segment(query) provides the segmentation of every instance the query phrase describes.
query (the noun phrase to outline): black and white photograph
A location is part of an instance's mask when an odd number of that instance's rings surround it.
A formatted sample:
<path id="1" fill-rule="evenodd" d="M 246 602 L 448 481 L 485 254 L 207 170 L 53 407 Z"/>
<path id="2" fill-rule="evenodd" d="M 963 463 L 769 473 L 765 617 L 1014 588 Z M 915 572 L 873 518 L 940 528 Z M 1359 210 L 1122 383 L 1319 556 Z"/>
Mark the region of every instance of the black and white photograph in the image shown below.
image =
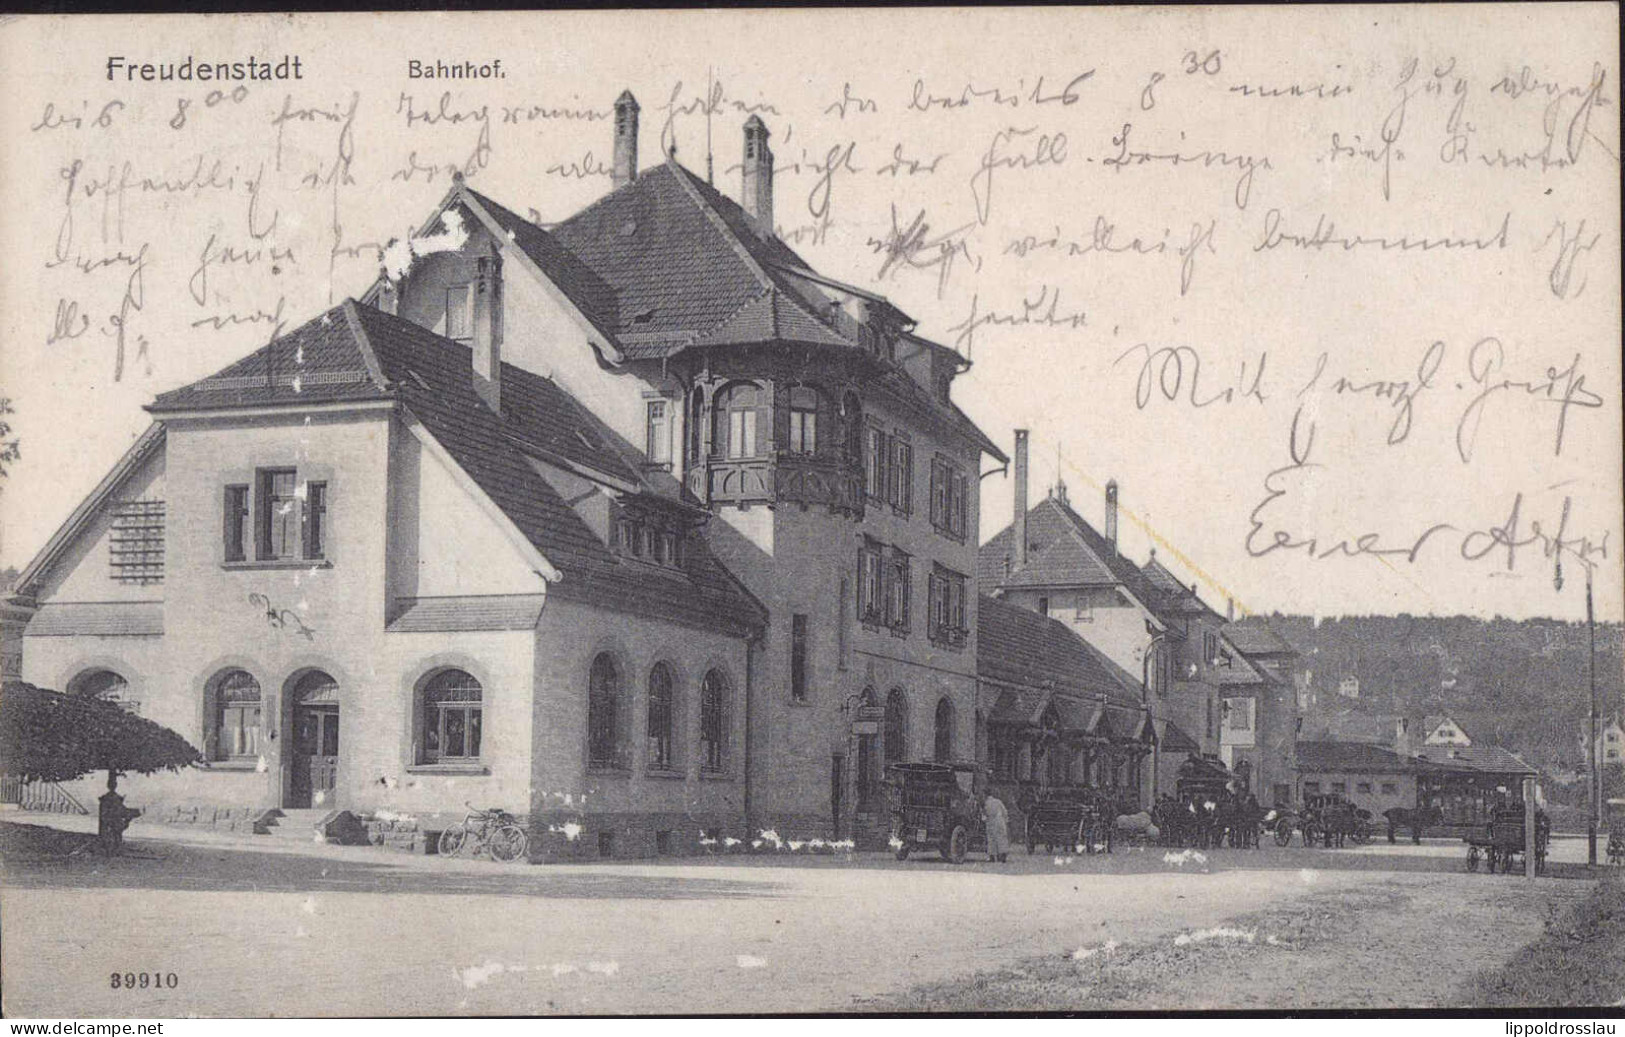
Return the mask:
<path id="1" fill-rule="evenodd" d="M 1613 3 L 0 15 L 0 760 L 0 1012 L 34 1020 L 385 1019 L 503 1016 L 906 1016 L 1371 1013 L 1618 1020 L 1625 1010 L 1625 479 L 1622 475 L 1619 7 Z"/>

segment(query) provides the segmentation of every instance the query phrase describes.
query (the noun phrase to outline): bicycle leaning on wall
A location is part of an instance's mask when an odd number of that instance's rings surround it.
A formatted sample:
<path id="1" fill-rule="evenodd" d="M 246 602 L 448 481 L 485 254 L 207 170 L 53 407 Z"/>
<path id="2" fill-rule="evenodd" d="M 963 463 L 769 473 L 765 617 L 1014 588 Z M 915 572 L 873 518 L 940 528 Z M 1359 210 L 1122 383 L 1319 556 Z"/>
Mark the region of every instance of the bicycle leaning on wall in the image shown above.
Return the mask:
<path id="1" fill-rule="evenodd" d="M 467 804 L 469 812 L 463 821 L 443 831 L 438 842 L 439 853 L 444 856 L 477 855 L 482 851 L 488 851 L 493 860 L 506 863 L 523 858 L 528 847 L 528 835 L 516 822 L 516 818 L 499 807 L 482 811 Z"/>

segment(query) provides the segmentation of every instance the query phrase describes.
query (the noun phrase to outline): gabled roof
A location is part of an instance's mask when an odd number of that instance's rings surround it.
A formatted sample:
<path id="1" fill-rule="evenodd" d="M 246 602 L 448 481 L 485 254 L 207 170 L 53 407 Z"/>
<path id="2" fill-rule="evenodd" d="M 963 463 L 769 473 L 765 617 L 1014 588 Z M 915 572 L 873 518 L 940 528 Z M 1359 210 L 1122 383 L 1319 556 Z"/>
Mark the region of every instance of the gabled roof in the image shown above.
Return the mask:
<path id="1" fill-rule="evenodd" d="M 531 464 L 522 445 L 533 441 L 581 464 L 642 482 L 637 469 L 622 458 L 636 449 L 616 442 L 615 434 L 553 381 L 513 365 L 501 365 L 503 416 L 496 416 L 474 392 L 471 349 L 403 319 L 351 303 L 383 370 L 404 406 L 564 576 L 548 593 L 568 599 L 700 625 L 752 631 L 765 624 L 765 611 L 710 554 L 702 537 L 689 538 L 684 572 L 620 558 L 608 548 Z"/>
<path id="2" fill-rule="evenodd" d="M 1223 630 L 1224 635 L 1244 654 L 1250 656 L 1279 655 L 1298 655 L 1297 650 L 1271 627 L 1263 616 L 1248 616 L 1227 624 Z"/>
<path id="3" fill-rule="evenodd" d="M 612 333 L 622 328 L 615 291 L 612 287 L 572 253 L 551 233 L 464 184 L 461 190 L 485 210 L 515 244 L 568 296 L 571 301 L 593 324 L 606 332 Z"/>
<path id="4" fill-rule="evenodd" d="M 308 404 L 388 399 L 388 393 L 370 359 L 364 355 L 342 307 L 337 307 L 273 340 L 269 344 L 204 379 L 159 395 L 148 410 L 156 414 L 182 410 L 229 408 L 287 403 Z"/>
<path id="5" fill-rule="evenodd" d="M 1200 744 L 1171 720 L 1157 720 L 1158 741 L 1163 752 L 1174 753 L 1200 753 Z"/>
<path id="6" fill-rule="evenodd" d="M 793 320 L 821 326 L 834 343 L 857 345 L 808 312 L 797 293 L 772 275 L 765 264 L 807 269 L 801 257 L 769 234 L 761 234 L 741 208 L 670 159 L 641 173 L 638 177 L 552 228 L 550 235 L 602 283 L 613 287 L 616 300 L 614 332 L 638 334 L 651 351 L 663 333 L 671 339 L 661 350 L 667 353 L 686 347 L 685 336 L 699 336 L 714 332 L 771 289 L 782 291 L 786 308 L 800 311 Z"/>
<path id="7" fill-rule="evenodd" d="M 652 497 L 662 492 L 641 475 L 641 455 L 554 381 L 513 365 L 502 364 L 502 416 L 493 413 L 473 389 L 471 349 L 400 317 L 348 300 L 214 376 L 160 397 L 153 410 L 159 413 L 222 405 L 226 397 L 237 406 L 323 402 L 327 394 L 312 391 L 301 376 L 308 368 L 364 372 L 365 381 L 345 382 L 351 397 L 398 402 L 406 419 L 417 421 L 563 578 L 550 586 L 549 595 L 702 627 L 744 632 L 760 629 L 767 620 L 762 606 L 712 557 L 701 536 L 690 538 L 683 571 L 621 558 L 607 547 L 530 461 L 533 457 L 586 469 L 638 496 Z M 291 372 L 268 381 L 233 372 L 263 372 L 268 369 Z M 209 384 L 240 376 L 248 381 L 217 389 Z"/>
<path id="8" fill-rule="evenodd" d="M 164 444 L 165 436 L 162 424 L 154 421 L 137 439 L 108 473 L 70 515 L 19 575 L 12 589 L 18 598 L 31 599 L 41 577 L 49 568 L 89 525 L 105 503 L 131 475 Z"/>
<path id="9" fill-rule="evenodd" d="M 1420 768 L 1416 760 L 1383 747 L 1367 743 L 1332 740 L 1299 740 L 1295 745 L 1297 765 L 1300 772 L 1344 772 L 1405 774 L 1417 772 Z"/>
<path id="10" fill-rule="evenodd" d="M 1068 694 L 1097 702 L 1102 697 L 1115 706 L 1141 711 L 1139 682 L 1062 623 L 983 595 L 978 600 L 977 646 L 977 677 L 1020 688 Z"/>
<path id="11" fill-rule="evenodd" d="M 629 360 L 662 359 L 688 349 L 775 343 L 802 344 L 867 352 L 859 324 L 831 302 L 823 288 L 864 297 L 900 327 L 913 323 L 882 297 L 821 275 L 738 205 L 671 158 L 546 231 L 463 184 L 458 189 L 489 213 L 507 234 Z M 951 401 L 939 401 L 905 373 L 885 364 L 877 381 L 906 404 L 943 420 L 989 455 L 1004 460 L 1002 451 Z"/>
<path id="12" fill-rule="evenodd" d="M 1203 602 L 1193 587 L 1185 584 L 1157 558 L 1153 549 L 1152 555 L 1141 570 L 1147 579 L 1162 595 L 1163 607 L 1185 614 L 1195 614 L 1206 613 L 1216 616 L 1215 612 Z"/>
<path id="13" fill-rule="evenodd" d="M 1432 735 L 1444 724 L 1448 723 L 1458 732 L 1471 742 L 1471 736 L 1463 725 L 1449 715 L 1426 715 L 1423 720 L 1421 733 L 1424 738 Z"/>
<path id="14" fill-rule="evenodd" d="M 1117 552 L 1104 537 L 1062 500 L 1051 494 L 1028 511 L 1027 524 L 1029 548 L 1027 566 L 1014 565 L 1013 525 L 1007 526 L 978 549 L 978 585 L 988 588 L 1121 586 L 1162 622 L 1168 615 L 1163 596 L 1134 563 Z"/>

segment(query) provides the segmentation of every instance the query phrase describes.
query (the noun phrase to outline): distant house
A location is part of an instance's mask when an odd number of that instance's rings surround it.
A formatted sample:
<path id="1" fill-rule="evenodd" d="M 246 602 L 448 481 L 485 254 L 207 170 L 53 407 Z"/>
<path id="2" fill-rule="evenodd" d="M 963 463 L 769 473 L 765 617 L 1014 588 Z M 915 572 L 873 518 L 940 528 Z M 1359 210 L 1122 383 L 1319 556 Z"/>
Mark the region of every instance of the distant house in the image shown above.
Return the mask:
<path id="1" fill-rule="evenodd" d="M 1377 815 L 1393 807 L 1411 808 L 1418 804 L 1418 778 L 1427 765 L 1382 746 L 1367 743 L 1323 740 L 1298 742 L 1296 748 L 1300 796 L 1336 794 Z"/>
<path id="2" fill-rule="evenodd" d="M 1139 787 L 1147 793 L 1173 790 L 1181 764 L 1192 753 L 1242 767 L 1237 773 L 1263 801 L 1276 787 L 1291 790 L 1290 749 L 1296 724 L 1290 669 L 1297 653 L 1260 623 L 1234 636 L 1253 638 L 1245 647 L 1233 641 L 1229 617 L 1216 611 L 1154 555 L 1141 566 L 1121 554 L 1118 543 L 1118 485 L 1110 480 L 1105 487 L 1102 528 L 1097 530 L 1072 507 L 1064 484 L 1058 484 L 1034 506 L 1028 508 L 1028 443 L 1026 430 L 1016 430 L 1013 510 L 1010 524 L 980 547 L 977 574 L 978 588 L 1000 602 L 1060 621 L 1139 684 L 1144 704 L 1151 710 L 1157 742 Z"/>
<path id="3" fill-rule="evenodd" d="M 1625 764 L 1625 728 L 1622 728 L 1620 717 L 1616 717 L 1600 719 L 1598 725 L 1598 759 L 1604 766 Z M 1589 720 L 1582 721 L 1581 728 L 1580 742 L 1583 754 L 1590 726 Z M 1585 758 L 1589 766 L 1589 754 Z"/>
<path id="4" fill-rule="evenodd" d="M 1425 733 L 1423 740 L 1424 746 L 1449 746 L 1468 747 L 1472 745 L 1472 740 L 1465 732 L 1460 724 L 1448 716 L 1435 715 L 1424 717 L 1422 729 Z"/>
<path id="5" fill-rule="evenodd" d="M 1220 666 L 1219 682 L 1224 691 L 1224 721 L 1221 731 L 1221 757 L 1228 766 L 1256 770 L 1255 790 L 1261 801 L 1284 805 L 1292 802 L 1299 691 L 1296 668 L 1299 653 L 1262 618 L 1254 616 L 1227 623 L 1222 632 L 1221 661 L 1233 650 L 1239 657 L 1239 665 Z"/>
<path id="6" fill-rule="evenodd" d="M 1360 686 L 1358 678 L 1352 675 L 1343 677 L 1338 683 L 1338 694 L 1343 697 L 1353 699 L 1360 699 Z"/>

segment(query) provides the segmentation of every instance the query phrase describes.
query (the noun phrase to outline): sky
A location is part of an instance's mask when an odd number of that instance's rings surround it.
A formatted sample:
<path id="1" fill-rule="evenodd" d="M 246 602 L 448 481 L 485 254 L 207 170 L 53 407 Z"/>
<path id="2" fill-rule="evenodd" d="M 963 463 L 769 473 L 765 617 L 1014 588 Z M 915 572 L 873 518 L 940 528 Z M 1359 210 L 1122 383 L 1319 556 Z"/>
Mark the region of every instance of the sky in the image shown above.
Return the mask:
<path id="1" fill-rule="evenodd" d="M 1031 429 L 1033 497 L 1062 480 L 1079 512 L 1098 524 L 1105 481 L 1120 484 L 1124 551 L 1142 562 L 1151 550 L 1213 603 L 1253 611 L 1584 617 L 1582 556 L 1593 565 L 1598 616 L 1622 616 L 1617 12 L 1612 6 L 1408 8 L 488 14 L 259 16 L 15 19 L 0 26 L 4 185 L 17 203 L 0 212 L 0 385 L 21 454 L 0 486 L 0 566 L 23 566 L 145 427 L 153 395 L 203 377 L 372 282 L 379 244 L 414 231 L 462 170 L 476 189 L 544 223 L 559 221 L 609 190 L 610 104 L 626 88 L 641 102 L 641 165 L 675 157 L 713 180 L 737 198 L 743 120 L 756 113 L 770 126 L 778 233 L 821 272 L 891 298 L 927 335 L 969 356 L 955 399 L 1008 452 L 1015 428 Z M 156 65 L 256 61 L 274 78 L 224 84 L 161 81 Z M 1011 481 L 984 458 L 982 537 L 1009 522 Z M 490 79 L 413 79 L 411 61 L 489 68 Z M 1565 558 L 1565 589 L 1553 587 L 1555 557 Z"/>

